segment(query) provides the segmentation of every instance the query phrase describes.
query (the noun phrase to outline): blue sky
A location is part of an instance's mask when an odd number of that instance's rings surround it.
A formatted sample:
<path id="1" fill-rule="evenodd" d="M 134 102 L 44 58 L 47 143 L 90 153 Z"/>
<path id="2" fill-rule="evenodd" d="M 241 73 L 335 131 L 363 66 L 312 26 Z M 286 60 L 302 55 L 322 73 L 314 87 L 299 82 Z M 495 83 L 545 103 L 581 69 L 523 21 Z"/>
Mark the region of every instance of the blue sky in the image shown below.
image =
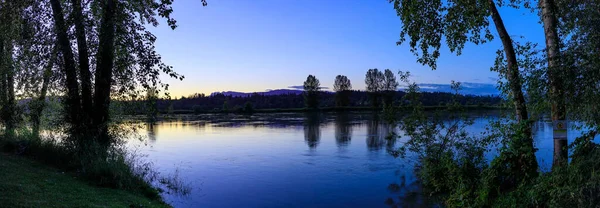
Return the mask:
<path id="1" fill-rule="evenodd" d="M 165 23 L 152 30 L 158 38 L 156 46 L 164 61 L 186 77 L 182 82 L 164 76 L 163 80 L 171 85 L 170 92 L 176 96 L 219 91 L 235 91 L 248 92 L 284 88 L 295 85 L 301 85 L 309 74 L 315 75 L 324 87 L 331 87 L 337 74 L 346 75 L 352 82 L 354 89 L 364 89 L 364 75 L 368 69 L 373 68 L 411 71 L 414 80 L 421 83 L 431 83 L 446 84 L 453 80 L 465 82 L 492 83 L 498 75 L 488 70 L 494 63 L 495 53 L 501 46 L 498 38 L 484 45 L 467 45 L 461 57 L 450 53 L 447 48 L 443 48 L 441 57 L 438 61 L 438 69 L 434 71 L 417 63 L 416 58 L 405 45 L 395 46 L 402 25 L 389 0 L 208 0 L 208 7 L 202 7 L 199 0 L 179 0 L 174 2 L 174 14 L 179 26 L 174 32 Z M 543 43 L 543 29 L 536 14 L 521 10 L 501 7 L 500 11 L 509 32 L 515 40 Z"/>

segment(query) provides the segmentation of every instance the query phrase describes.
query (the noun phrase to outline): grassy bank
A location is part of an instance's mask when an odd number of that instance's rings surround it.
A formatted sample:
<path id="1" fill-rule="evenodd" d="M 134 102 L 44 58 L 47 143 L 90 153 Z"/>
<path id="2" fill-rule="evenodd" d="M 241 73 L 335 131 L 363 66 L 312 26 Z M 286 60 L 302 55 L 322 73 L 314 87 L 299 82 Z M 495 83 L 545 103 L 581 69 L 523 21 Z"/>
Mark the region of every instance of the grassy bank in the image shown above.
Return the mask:
<path id="1" fill-rule="evenodd" d="M 0 187 L 0 207 L 169 207 L 161 201 L 151 200 L 142 195 L 137 195 L 127 191 L 93 186 L 71 175 L 23 157 L 0 153 Z"/>
<path id="2" fill-rule="evenodd" d="M 161 201 L 151 200 L 142 195 L 137 195 L 128 191 L 93 186 L 71 175 L 23 157 L 0 153 L 0 196 L 0 207 L 169 207 Z"/>

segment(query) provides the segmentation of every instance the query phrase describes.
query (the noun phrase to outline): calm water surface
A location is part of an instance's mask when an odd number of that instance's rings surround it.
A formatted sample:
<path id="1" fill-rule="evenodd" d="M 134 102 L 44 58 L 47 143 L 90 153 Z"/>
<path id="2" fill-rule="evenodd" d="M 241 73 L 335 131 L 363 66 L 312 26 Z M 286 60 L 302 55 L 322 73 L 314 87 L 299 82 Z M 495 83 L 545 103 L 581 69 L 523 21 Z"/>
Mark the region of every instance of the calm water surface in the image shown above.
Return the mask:
<path id="1" fill-rule="evenodd" d="M 406 139 L 391 140 L 385 139 L 389 132 L 398 131 L 380 120 L 379 116 L 372 114 L 277 114 L 244 116 L 222 115 L 191 117 L 175 120 L 166 120 L 146 127 L 148 137 L 147 146 L 140 146 L 141 150 L 161 173 L 168 174 L 178 171 L 180 176 L 192 189 L 191 195 L 185 197 L 165 194 L 165 199 L 175 207 L 391 207 L 389 204 L 415 206 L 431 206 L 431 201 L 420 195 L 413 173 L 413 160 L 393 158 L 386 150 L 398 148 Z M 538 122 L 535 128 L 536 136 L 536 146 L 540 149 L 537 154 L 541 164 L 547 168 L 552 158 L 552 125 L 547 122 Z M 473 113 L 476 123 L 468 129 L 474 133 L 483 131 L 490 117 L 494 118 L 494 112 Z M 579 132 L 570 131 L 569 140 L 575 139 Z"/>

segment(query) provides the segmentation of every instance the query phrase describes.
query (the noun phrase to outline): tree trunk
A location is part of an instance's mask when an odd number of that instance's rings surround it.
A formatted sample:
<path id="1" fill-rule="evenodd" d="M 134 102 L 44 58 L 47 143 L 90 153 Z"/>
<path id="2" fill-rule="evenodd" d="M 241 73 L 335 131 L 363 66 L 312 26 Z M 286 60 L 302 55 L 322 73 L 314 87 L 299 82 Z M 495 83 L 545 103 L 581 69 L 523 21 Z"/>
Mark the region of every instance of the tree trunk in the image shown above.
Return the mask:
<path id="1" fill-rule="evenodd" d="M 63 59 L 64 69 L 66 75 L 67 97 L 65 102 L 67 111 L 67 121 L 73 125 L 76 128 L 80 127 L 79 115 L 81 111 L 79 89 L 76 70 L 73 53 L 71 48 L 71 44 L 67 32 L 67 28 L 64 17 L 60 0 L 50 0 L 53 12 L 53 17 L 58 41 L 58 45 L 61 51 Z"/>
<path id="2" fill-rule="evenodd" d="M 94 127 L 99 131 L 98 138 L 99 143 L 105 147 L 110 146 L 110 139 L 108 135 L 109 108 L 110 104 L 111 82 L 113 69 L 114 53 L 115 23 L 115 0 L 106 0 L 103 5 L 102 22 L 100 27 L 99 40 L 99 47 L 97 55 L 97 67 L 95 75 L 94 109 L 93 120 Z"/>
<path id="3" fill-rule="evenodd" d="M 562 88 L 562 78 L 559 72 L 560 63 L 559 56 L 560 58 L 559 37 L 557 31 L 556 6 L 553 0 L 540 0 L 539 5 L 541 9 L 542 20 L 543 24 L 546 43 L 548 62 L 548 71 L 547 71 L 550 83 L 549 93 L 551 101 L 551 110 L 552 120 L 554 124 L 553 132 L 554 146 L 553 164 L 554 166 L 566 164 L 567 162 L 568 152 L 566 127 L 566 112 L 564 100 L 564 92 Z"/>
<path id="4" fill-rule="evenodd" d="M 84 20 L 81 2 L 81 0 L 72 0 L 73 10 L 73 14 L 75 25 L 75 32 L 77 40 L 78 51 L 81 89 L 82 108 L 83 112 L 82 117 L 82 121 L 85 125 L 89 124 L 92 113 L 92 101 L 91 80 L 91 76 L 89 64 L 89 56 L 87 43 L 86 32 L 84 24 Z"/>
<path id="5" fill-rule="evenodd" d="M 512 94 L 514 99 L 513 103 L 516 111 L 517 120 L 520 122 L 528 119 L 528 115 L 525 102 L 524 96 L 522 92 L 522 87 L 516 55 L 512 42 L 512 40 L 507 31 L 502 20 L 493 0 L 489 0 L 490 5 L 492 14 L 492 18 L 501 39 L 504 49 L 505 54 L 507 61 L 507 67 L 506 76 L 509 83 L 510 90 Z"/>
<path id="6" fill-rule="evenodd" d="M 7 69 L 5 61 L 6 60 L 5 55 L 4 44 L 4 40 L 0 35 L 0 107 L 1 105 L 0 113 L 0 117 L 6 126 L 7 125 L 8 125 L 5 119 L 4 112 L 6 111 L 7 101 L 7 85 L 6 81 Z"/>
<path id="7" fill-rule="evenodd" d="M 506 75 L 511 93 L 513 97 L 513 104 L 515 108 L 517 121 L 522 125 L 525 125 L 522 134 L 523 132 L 525 138 L 523 145 L 527 145 L 528 152 L 524 155 L 519 156 L 519 160 L 517 166 L 519 168 L 528 168 L 525 174 L 537 174 L 537 162 L 535 158 L 531 126 L 528 120 L 528 114 L 524 96 L 522 92 L 522 87 L 519 69 L 515 51 L 513 46 L 511 38 L 505 27 L 502 19 L 493 0 L 488 1 L 490 8 L 491 16 L 495 25 L 503 45 L 507 63 Z"/>
<path id="8" fill-rule="evenodd" d="M 5 44 L 6 48 L 5 52 L 5 57 L 6 57 L 5 61 L 6 77 L 7 102 L 4 107 L 5 111 L 6 133 L 11 136 L 14 135 L 14 131 L 16 126 L 15 123 L 15 114 L 16 106 L 15 102 L 14 79 L 14 67 L 12 57 L 13 50 L 13 46 L 10 40 L 6 42 L 9 44 Z"/>
<path id="9" fill-rule="evenodd" d="M 43 110 L 44 110 L 46 103 L 46 98 L 48 87 L 52 73 L 52 69 L 54 65 L 55 60 L 57 56 L 57 45 L 52 53 L 48 63 L 43 73 L 43 80 L 42 85 L 39 96 L 36 102 L 35 108 L 33 109 L 32 118 L 32 131 L 35 136 L 39 137 L 41 119 Z"/>
<path id="10" fill-rule="evenodd" d="M 15 126 L 14 121 L 15 100 L 14 93 L 14 72 L 12 60 L 12 45 L 9 40 L 0 37 L 0 58 L 1 76 L 0 87 L 1 85 L 0 94 L 2 105 L 2 109 L 0 113 L 0 117 L 5 125 L 5 136 L 11 137 L 14 133 Z"/>

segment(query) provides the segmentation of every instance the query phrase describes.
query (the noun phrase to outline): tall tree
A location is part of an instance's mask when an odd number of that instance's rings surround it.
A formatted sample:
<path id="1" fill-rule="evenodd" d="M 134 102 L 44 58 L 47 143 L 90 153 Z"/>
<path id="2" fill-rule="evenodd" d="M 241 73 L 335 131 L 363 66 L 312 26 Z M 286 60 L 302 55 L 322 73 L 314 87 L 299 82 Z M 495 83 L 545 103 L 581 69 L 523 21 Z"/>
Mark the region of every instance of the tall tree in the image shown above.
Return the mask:
<path id="1" fill-rule="evenodd" d="M 418 58 L 418 62 L 436 69 L 436 63 L 440 53 L 440 48 L 444 39 L 451 52 L 460 55 L 467 41 L 476 44 L 481 44 L 492 40 L 494 36 L 490 30 L 490 17 L 502 43 L 504 55 L 507 65 L 500 73 L 508 82 L 508 92 L 514 107 L 517 122 L 522 127 L 522 137 L 515 137 L 512 141 L 518 142 L 520 152 L 514 156 L 513 172 L 518 172 L 521 178 L 529 178 L 537 175 L 537 163 L 534 153 L 535 151 L 527 109 L 522 89 L 522 82 L 513 42 L 505 26 L 496 5 L 507 5 L 503 0 L 476 0 L 468 1 L 456 0 L 440 1 L 418 0 L 393 0 L 394 6 L 402 23 L 399 44 L 405 43 L 407 35 L 410 39 L 409 44 L 411 50 Z M 523 181 L 515 177 L 514 181 Z M 509 5 L 516 6 L 514 3 Z"/>
<path id="2" fill-rule="evenodd" d="M 23 21 L 21 13 L 26 5 L 24 2 L 16 1 L 2 1 L 0 4 L 0 60 L 0 78 L 2 79 L 0 82 L 0 100 L 2 104 L 2 109 L 0 113 L 2 120 L 6 127 L 6 131 L 8 135 L 13 135 L 16 127 L 16 117 L 15 113 L 17 109 L 15 95 L 15 44 L 20 38 L 20 31 L 19 30 Z"/>
<path id="3" fill-rule="evenodd" d="M 77 42 L 77 46 L 79 69 L 79 77 L 81 85 L 81 101 L 83 113 L 82 116 L 82 122 L 84 122 L 87 126 L 90 122 L 89 118 L 92 113 L 92 90 L 91 77 L 88 48 L 85 25 L 84 26 L 85 21 L 82 9 L 82 5 L 81 0 L 70 0 L 73 8 L 72 14 L 75 27 L 75 33 Z"/>
<path id="4" fill-rule="evenodd" d="M 319 97 L 318 97 L 320 90 L 320 83 L 318 79 L 313 75 L 309 75 L 303 85 L 304 90 L 305 104 L 307 108 L 315 109 L 318 108 L 319 104 Z"/>
<path id="5" fill-rule="evenodd" d="M 349 99 L 352 88 L 351 82 L 346 76 L 342 75 L 337 75 L 334 82 L 334 90 L 336 93 L 335 101 L 336 107 L 344 107 L 348 106 L 349 102 Z"/>
<path id="6" fill-rule="evenodd" d="M 161 82 L 159 78 L 161 72 L 177 79 L 184 79 L 181 75 L 174 72 L 171 66 L 165 65 L 155 50 L 154 44 L 156 37 L 146 29 L 146 25 L 158 26 L 158 17 L 166 18 L 169 26 L 174 29 L 177 25 L 175 20 L 169 16 L 174 12 L 171 6 L 172 1 L 146 1 L 142 3 L 129 0 L 112 0 L 92 1 L 70 0 L 71 5 L 64 8 L 72 8 L 72 11 L 63 12 L 63 3 L 68 4 L 57 0 L 51 0 L 51 4 L 54 24 L 65 71 L 67 91 L 66 107 L 70 124 L 81 133 L 88 134 L 84 138 L 90 138 L 104 146 L 110 145 L 112 141 L 108 131 L 110 120 L 109 108 L 111 104 L 111 99 L 117 98 L 124 99 L 136 99 L 149 89 L 168 89 L 168 85 Z M 72 17 L 75 27 L 75 35 L 73 39 L 68 34 L 69 25 L 64 16 Z M 75 63 L 72 41 L 77 41 L 78 69 Z M 206 1 L 202 0 L 202 5 L 206 7 Z M 92 70 L 95 77 L 91 79 Z M 79 71 L 79 82 L 76 76 Z M 96 63 L 91 65 L 90 60 Z M 81 91 L 78 90 L 81 82 Z"/>
<path id="7" fill-rule="evenodd" d="M 98 142 L 103 146 L 108 146 L 110 143 L 110 139 L 108 133 L 109 109 L 110 104 L 113 70 L 115 53 L 114 49 L 115 39 L 115 15 L 117 3 L 115 0 L 106 0 L 102 6 L 102 17 L 99 35 L 99 48 L 98 48 L 95 79 L 94 100 L 94 111 L 92 123 L 99 132 L 98 137 Z"/>
<path id="8" fill-rule="evenodd" d="M 80 124 L 81 102 L 79 92 L 79 85 L 77 81 L 77 72 L 73 53 L 69 36 L 67 32 L 68 26 L 64 18 L 64 13 L 60 0 L 50 0 L 53 13 L 53 18 L 57 37 L 58 45 L 61 53 L 64 73 L 66 77 L 65 85 L 66 83 L 67 95 L 65 101 L 65 108 L 68 113 L 66 117 L 68 122 L 75 127 Z"/>
<path id="9" fill-rule="evenodd" d="M 395 73 L 388 69 L 385 69 L 384 72 L 383 94 L 384 98 L 384 104 L 387 105 L 391 105 L 393 102 L 397 89 L 399 85 L 398 81 L 396 79 Z"/>
<path id="10" fill-rule="evenodd" d="M 7 46 L 2 48 L 4 52 L 1 61 L 9 65 L 2 65 L 2 80 L 1 97 L 5 104 L 2 113 L 9 134 L 20 119 L 19 113 L 28 111 L 21 111 L 21 106 L 16 106 L 16 93 L 20 99 L 27 98 L 31 98 L 29 114 L 31 117 L 33 131 L 37 132 L 39 122 L 38 109 L 43 109 L 43 105 L 39 105 L 38 97 L 43 84 L 47 89 L 50 84 L 50 77 L 52 73 L 46 78 L 44 71 L 48 71 L 46 66 L 50 63 L 50 70 L 55 59 L 50 54 L 56 55 L 56 51 L 52 50 L 56 42 L 52 30 L 52 23 L 49 18 L 48 5 L 46 2 L 34 1 L 26 0 L 28 1 L 6 1 L 0 2 L 0 15 L 2 19 L 0 22 L 0 39 L 4 39 L 0 45 Z"/>
<path id="11" fill-rule="evenodd" d="M 566 115 L 565 96 L 563 88 L 564 82 L 562 81 L 563 77 L 560 72 L 561 68 L 560 59 L 560 41 L 558 32 L 557 13 L 557 6 L 553 0 L 540 0 L 539 3 L 541 17 L 544 28 L 544 33 L 546 41 L 547 63 L 548 63 L 547 72 L 550 86 L 548 94 L 550 95 L 551 105 L 551 115 L 554 126 L 553 136 L 554 146 L 554 154 L 553 165 L 560 165 L 567 162 L 568 149 L 567 142 Z"/>
<path id="12" fill-rule="evenodd" d="M 368 93 L 371 100 L 371 103 L 372 107 L 376 108 L 380 107 L 380 100 L 381 94 L 384 88 L 384 84 L 385 80 L 384 74 L 376 68 L 372 69 L 369 69 L 366 74 L 365 81 L 366 86 L 366 90 Z"/>

